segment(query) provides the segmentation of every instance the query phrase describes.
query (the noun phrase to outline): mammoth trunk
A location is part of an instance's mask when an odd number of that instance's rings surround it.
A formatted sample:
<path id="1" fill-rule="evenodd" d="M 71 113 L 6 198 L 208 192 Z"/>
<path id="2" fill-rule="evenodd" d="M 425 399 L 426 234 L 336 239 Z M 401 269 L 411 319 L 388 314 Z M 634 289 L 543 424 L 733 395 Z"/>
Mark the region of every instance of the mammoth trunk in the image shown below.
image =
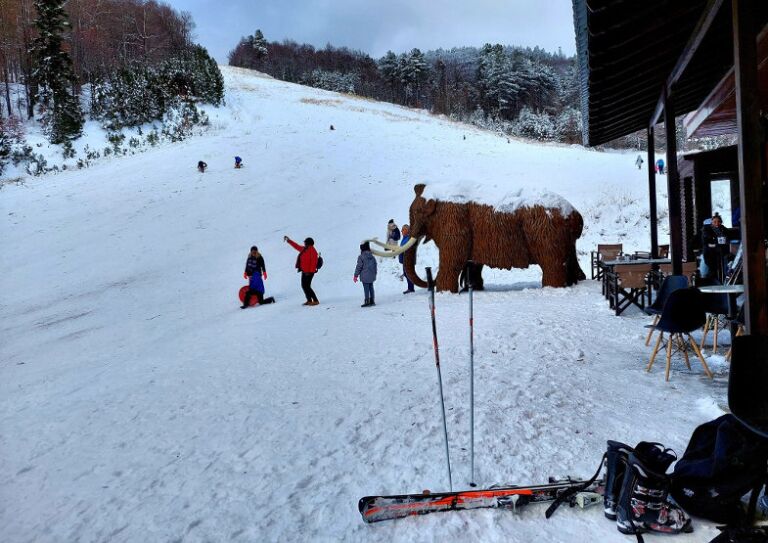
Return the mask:
<path id="1" fill-rule="evenodd" d="M 404 253 L 404 266 L 406 274 L 411 281 L 415 285 L 421 288 L 427 288 L 428 286 L 427 282 L 422 280 L 418 275 L 415 268 L 416 264 L 416 260 L 417 250 L 419 243 L 417 242 Z"/>

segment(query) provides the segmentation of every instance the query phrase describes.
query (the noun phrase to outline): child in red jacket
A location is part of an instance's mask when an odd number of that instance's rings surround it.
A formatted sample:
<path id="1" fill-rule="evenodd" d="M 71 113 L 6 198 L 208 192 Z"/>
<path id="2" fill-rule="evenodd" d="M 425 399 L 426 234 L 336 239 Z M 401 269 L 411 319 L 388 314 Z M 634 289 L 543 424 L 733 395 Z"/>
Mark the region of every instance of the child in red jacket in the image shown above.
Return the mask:
<path id="1" fill-rule="evenodd" d="M 311 286 L 312 279 L 317 272 L 318 254 L 314 246 L 314 240 L 309 237 L 304 240 L 304 246 L 300 245 L 292 240 L 288 236 L 284 236 L 284 240 L 299 252 L 296 263 L 297 271 L 301 273 L 301 285 L 307 301 L 302 305 L 311 306 L 317 306 L 319 302 L 315 293 Z"/>

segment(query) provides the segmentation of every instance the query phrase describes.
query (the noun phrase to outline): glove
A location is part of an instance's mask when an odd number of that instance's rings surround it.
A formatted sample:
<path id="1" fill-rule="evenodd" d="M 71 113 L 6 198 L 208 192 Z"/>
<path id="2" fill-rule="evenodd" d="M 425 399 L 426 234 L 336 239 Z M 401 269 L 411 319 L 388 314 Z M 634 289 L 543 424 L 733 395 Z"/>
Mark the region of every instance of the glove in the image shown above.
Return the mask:
<path id="1" fill-rule="evenodd" d="M 354 276 L 353 278 L 353 282 L 356 283 L 358 282 L 358 276 Z"/>
<path id="2" fill-rule="evenodd" d="M 245 273 L 244 271 L 243 275 L 244 279 L 246 279 L 247 281 L 248 277 L 247 273 Z"/>
<path id="3" fill-rule="evenodd" d="M 267 273 L 265 270 L 263 273 L 263 279 L 266 280 L 267 280 Z"/>

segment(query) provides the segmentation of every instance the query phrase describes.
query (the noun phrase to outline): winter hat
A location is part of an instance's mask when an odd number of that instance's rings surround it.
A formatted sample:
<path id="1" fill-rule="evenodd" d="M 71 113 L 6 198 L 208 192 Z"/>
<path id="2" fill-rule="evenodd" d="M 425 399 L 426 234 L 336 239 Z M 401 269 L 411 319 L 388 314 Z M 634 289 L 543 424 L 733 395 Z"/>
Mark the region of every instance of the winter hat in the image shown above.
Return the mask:
<path id="1" fill-rule="evenodd" d="M 394 222 L 394 219 L 390 219 L 388 222 L 388 224 L 394 224 L 395 220 Z"/>
<path id="2" fill-rule="evenodd" d="M 313 238 L 309 237 L 304 240 L 305 245 L 312 246 L 314 245 L 314 241 Z"/>
<path id="3" fill-rule="evenodd" d="M 253 245 L 255 246 L 251 246 L 250 250 L 253 251 L 258 251 L 258 250 L 257 246 Z"/>
<path id="4" fill-rule="evenodd" d="M 370 251 L 370 243 L 367 241 L 361 244 L 360 243 L 360 248 L 361 252 L 368 251 Z"/>

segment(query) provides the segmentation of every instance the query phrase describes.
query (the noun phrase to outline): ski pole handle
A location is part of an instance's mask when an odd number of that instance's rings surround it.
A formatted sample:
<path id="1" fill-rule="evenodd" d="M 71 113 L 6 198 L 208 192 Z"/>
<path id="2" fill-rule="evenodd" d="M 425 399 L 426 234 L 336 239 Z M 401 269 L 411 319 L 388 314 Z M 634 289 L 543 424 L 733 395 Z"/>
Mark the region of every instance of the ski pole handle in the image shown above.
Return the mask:
<path id="1" fill-rule="evenodd" d="M 432 270 L 431 267 L 426 267 L 425 269 L 427 277 L 428 289 L 430 292 L 434 292 L 435 283 L 434 282 L 432 274 Z"/>

